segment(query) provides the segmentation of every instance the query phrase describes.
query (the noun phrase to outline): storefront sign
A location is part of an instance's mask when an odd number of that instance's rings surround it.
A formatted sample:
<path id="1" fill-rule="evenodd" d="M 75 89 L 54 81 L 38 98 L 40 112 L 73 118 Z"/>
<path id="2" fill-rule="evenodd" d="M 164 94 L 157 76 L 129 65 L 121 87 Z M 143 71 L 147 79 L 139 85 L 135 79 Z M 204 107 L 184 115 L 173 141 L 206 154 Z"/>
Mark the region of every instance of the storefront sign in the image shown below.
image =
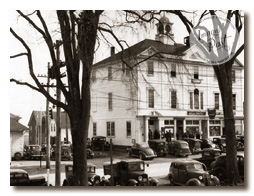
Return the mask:
<path id="1" fill-rule="evenodd" d="M 206 112 L 196 111 L 187 111 L 187 115 L 206 115 Z"/>

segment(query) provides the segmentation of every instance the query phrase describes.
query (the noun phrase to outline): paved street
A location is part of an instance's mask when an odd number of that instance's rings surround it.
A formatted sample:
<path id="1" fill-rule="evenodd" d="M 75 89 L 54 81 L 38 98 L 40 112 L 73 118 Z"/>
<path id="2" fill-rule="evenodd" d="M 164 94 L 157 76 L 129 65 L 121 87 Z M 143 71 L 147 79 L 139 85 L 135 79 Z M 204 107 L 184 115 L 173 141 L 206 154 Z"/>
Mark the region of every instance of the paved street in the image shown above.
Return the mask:
<path id="1" fill-rule="evenodd" d="M 170 164 L 172 160 L 179 159 L 187 159 L 185 158 L 176 158 L 170 155 L 165 156 L 167 157 L 159 157 L 152 160 L 146 160 L 145 163 L 150 165 L 146 168 L 145 172 L 146 171 L 150 177 L 154 177 L 158 179 L 159 181 L 159 186 L 168 185 L 169 185 L 169 183 L 166 178 L 168 173 Z M 25 160 L 21 161 L 12 161 L 11 168 L 20 168 L 24 169 L 29 173 L 30 177 L 43 175 L 47 178 L 46 164 L 45 160 L 41 161 L 41 169 L 40 166 L 40 161 L 38 160 Z M 109 161 L 108 153 L 106 152 L 94 152 L 97 156 L 93 159 L 89 159 L 88 162 L 96 165 L 97 169 L 96 168 L 96 173 L 101 176 L 103 176 L 104 175 L 103 170 L 103 163 Z M 55 161 L 51 160 L 51 168 L 49 180 L 49 183 L 53 185 L 55 184 L 55 176 L 54 171 Z M 134 157 L 130 157 L 125 153 L 115 153 L 114 158 L 115 159 L 137 159 Z M 68 164 L 72 164 L 72 161 L 64 160 L 60 163 L 62 163 L 61 172 L 61 181 L 65 180 L 64 165 Z M 195 158 L 201 156 L 199 155 L 192 155 L 187 158 L 188 159 Z"/>

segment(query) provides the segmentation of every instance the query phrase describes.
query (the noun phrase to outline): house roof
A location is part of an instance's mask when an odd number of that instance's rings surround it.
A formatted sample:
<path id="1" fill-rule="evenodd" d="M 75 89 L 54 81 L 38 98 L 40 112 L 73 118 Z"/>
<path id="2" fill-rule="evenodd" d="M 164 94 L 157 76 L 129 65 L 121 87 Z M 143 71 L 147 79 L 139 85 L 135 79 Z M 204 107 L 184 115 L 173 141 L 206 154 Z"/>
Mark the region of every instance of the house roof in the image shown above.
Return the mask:
<path id="1" fill-rule="evenodd" d="M 172 45 L 165 44 L 159 41 L 148 39 L 146 39 L 126 49 L 99 62 L 93 65 L 96 66 L 103 65 L 108 63 L 111 62 L 120 60 L 121 58 L 125 58 L 123 59 L 134 57 L 138 55 L 147 49 L 151 47 L 155 48 L 158 52 L 159 53 L 163 54 L 178 55 L 183 55 L 183 52 L 187 50 L 190 47 L 185 45 L 174 43 L 176 44 Z"/>
<path id="2" fill-rule="evenodd" d="M 17 121 L 21 118 L 15 115 L 11 114 L 10 117 L 10 130 L 11 132 L 16 131 L 21 131 L 28 130 L 28 128 Z"/>

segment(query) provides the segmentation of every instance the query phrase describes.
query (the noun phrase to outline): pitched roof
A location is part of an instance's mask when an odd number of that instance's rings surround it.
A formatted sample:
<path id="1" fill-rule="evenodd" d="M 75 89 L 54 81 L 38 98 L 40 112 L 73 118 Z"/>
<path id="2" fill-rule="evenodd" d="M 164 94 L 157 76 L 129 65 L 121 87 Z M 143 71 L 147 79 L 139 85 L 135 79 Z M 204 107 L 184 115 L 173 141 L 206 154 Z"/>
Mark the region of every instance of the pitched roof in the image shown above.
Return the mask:
<path id="1" fill-rule="evenodd" d="M 155 48 L 158 52 L 158 53 L 174 55 L 182 55 L 184 51 L 185 51 L 190 47 L 185 45 L 176 43 L 173 45 L 168 45 L 156 40 L 154 40 L 146 39 L 122 51 L 103 60 L 93 65 L 96 66 L 102 65 L 104 64 L 115 61 L 120 60 L 123 56 L 124 60 L 126 58 L 134 57 L 141 53 L 147 49 L 151 47 Z"/>
<path id="2" fill-rule="evenodd" d="M 17 121 L 21 118 L 15 115 L 11 114 L 10 117 L 10 131 L 21 131 L 28 130 L 28 128 Z"/>

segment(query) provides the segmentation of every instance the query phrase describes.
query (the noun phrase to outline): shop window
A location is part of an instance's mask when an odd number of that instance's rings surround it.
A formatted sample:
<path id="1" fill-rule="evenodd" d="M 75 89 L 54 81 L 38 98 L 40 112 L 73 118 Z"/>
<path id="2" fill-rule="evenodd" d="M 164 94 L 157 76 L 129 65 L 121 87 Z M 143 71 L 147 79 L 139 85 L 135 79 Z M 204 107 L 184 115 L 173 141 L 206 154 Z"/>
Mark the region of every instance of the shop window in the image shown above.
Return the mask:
<path id="1" fill-rule="evenodd" d="M 220 136 L 221 135 L 220 132 L 220 126 L 210 126 L 209 128 L 209 132 L 210 136 Z"/>

